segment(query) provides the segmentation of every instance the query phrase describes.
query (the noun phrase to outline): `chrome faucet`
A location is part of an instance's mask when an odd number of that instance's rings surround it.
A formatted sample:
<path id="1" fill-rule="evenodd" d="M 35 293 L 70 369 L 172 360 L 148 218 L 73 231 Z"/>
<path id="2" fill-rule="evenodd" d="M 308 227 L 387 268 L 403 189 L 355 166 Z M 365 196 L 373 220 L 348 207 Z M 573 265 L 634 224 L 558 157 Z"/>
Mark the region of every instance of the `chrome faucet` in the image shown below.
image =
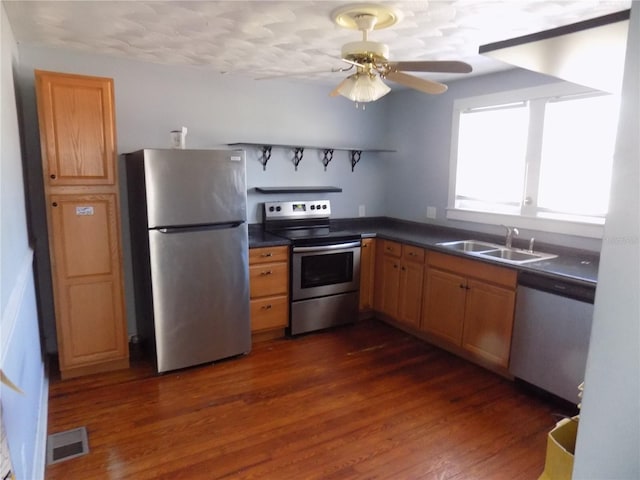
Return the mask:
<path id="1" fill-rule="evenodd" d="M 508 249 L 512 247 L 512 242 L 513 236 L 517 236 L 519 235 L 519 231 L 517 228 L 504 225 L 502 226 L 506 228 L 507 232 L 505 241 L 505 245 Z"/>

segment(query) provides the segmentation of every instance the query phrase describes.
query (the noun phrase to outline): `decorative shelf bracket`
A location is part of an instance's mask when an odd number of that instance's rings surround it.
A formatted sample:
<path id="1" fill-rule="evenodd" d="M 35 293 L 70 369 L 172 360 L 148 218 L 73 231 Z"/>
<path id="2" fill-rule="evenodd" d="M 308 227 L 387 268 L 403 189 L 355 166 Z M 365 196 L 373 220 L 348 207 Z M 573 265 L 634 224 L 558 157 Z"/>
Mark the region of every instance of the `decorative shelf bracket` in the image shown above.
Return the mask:
<path id="1" fill-rule="evenodd" d="M 295 149 L 293 161 L 295 167 L 295 171 L 299 170 L 298 169 L 298 166 L 303 157 L 304 151 L 304 147 L 295 147 Z"/>
<path id="2" fill-rule="evenodd" d="M 354 169 L 356 165 L 360 160 L 361 158 L 362 150 L 352 150 L 350 151 L 351 155 L 351 162 L 352 172 L 354 172 Z"/>
<path id="3" fill-rule="evenodd" d="M 330 162 L 332 161 L 333 157 L 334 149 L 324 149 L 323 153 L 324 153 L 322 161 L 324 167 L 324 171 L 327 171 L 327 167 Z"/>
<path id="4" fill-rule="evenodd" d="M 266 167 L 267 163 L 271 157 L 272 146 L 270 145 L 263 145 L 262 148 L 262 155 L 260 159 L 260 161 L 263 167 L 263 171 L 266 171 Z"/>

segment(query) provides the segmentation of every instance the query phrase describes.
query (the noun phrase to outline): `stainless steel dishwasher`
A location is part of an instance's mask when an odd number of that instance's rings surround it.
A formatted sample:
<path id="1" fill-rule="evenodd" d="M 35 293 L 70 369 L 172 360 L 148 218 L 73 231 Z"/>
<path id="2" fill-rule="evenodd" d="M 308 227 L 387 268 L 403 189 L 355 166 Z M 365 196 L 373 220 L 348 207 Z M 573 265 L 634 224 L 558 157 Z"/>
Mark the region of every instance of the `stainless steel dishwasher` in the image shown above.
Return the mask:
<path id="1" fill-rule="evenodd" d="M 510 366 L 510 372 L 514 376 L 554 394 L 574 404 L 578 403 L 578 385 L 584 380 L 584 376 L 592 322 L 595 287 L 556 279 L 526 272 L 519 274 Z"/>

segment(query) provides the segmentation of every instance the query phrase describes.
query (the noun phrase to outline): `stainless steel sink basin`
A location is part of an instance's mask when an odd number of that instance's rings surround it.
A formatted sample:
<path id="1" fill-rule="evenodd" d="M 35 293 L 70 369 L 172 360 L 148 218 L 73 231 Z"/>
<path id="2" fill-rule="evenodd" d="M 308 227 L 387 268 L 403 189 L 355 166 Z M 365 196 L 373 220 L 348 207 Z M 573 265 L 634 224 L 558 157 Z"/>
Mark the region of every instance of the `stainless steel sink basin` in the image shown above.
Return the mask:
<path id="1" fill-rule="evenodd" d="M 481 252 L 482 256 L 490 257 L 498 259 L 507 260 L 516 263 L 523 263 L 548 259 L 556 257 L 556 255 L 523 251 L 514 249 L 500 248 L 502 249 L 489 251 Z"/>
<path id="2" fill-rule="evenodd" d="M 439 246 L 466 253 L 470 255 L 494 260 L 512 264 L 522 264 L 529 263 L 556 258 L 558 255 L 541 252 L 530 251 L 514 248 L 510 248 L 496 244 L 474 240 L 461 240 L 463 241 L 443 242 L 436 244 Z"/>
<path id="3" fill-rule="evenodd" d="M 436 245 L 442 246 L 453 249 L 458 251 L 467 252 L 481 252 L 485 251 L 494 250 L 501 247 L 497 245 L 485 242 L 473 240 L 465 240 L 461 241 L 445 242 L 439 243 Z"/>

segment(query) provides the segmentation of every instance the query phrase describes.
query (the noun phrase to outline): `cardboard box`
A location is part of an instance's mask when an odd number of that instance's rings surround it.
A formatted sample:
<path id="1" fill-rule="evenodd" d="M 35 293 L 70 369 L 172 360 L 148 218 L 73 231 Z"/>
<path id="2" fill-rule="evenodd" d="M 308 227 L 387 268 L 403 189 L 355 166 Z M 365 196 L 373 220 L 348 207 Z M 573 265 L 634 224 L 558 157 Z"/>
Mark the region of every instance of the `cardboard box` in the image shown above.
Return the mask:
<path id="1" fill-rule="evenodd" d="M 547 447 L 544 471 L 538 480 L 571 480 L 572 475 L 579 416 L 563 419 L 556 424 L 556 427 L 549 432 L 547 440 Z"/>

